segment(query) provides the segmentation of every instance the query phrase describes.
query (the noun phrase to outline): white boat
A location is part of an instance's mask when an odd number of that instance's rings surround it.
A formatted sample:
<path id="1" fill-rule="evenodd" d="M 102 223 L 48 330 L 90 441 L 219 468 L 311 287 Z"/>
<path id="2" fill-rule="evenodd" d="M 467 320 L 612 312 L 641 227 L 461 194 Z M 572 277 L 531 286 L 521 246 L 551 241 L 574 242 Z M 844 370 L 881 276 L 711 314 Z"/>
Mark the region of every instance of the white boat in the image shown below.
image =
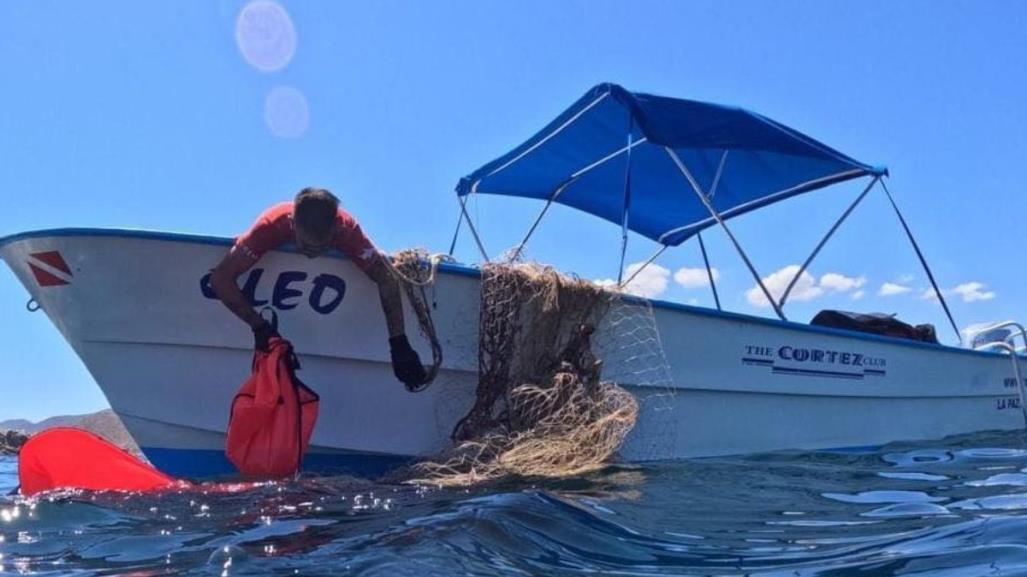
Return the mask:
<path id="1" fill-rule="evenodd" d="M 621 449 L 621 458 L 634 462 L 791 449 L 835 449 L 874 446 L 897 440 L 930 439 L 974 431 L 1024 428 L 1022 380 L 1006 339 L 978 350 L 848 331 L 653 300 L 652 308 L 669 371 L 668 380 L 632 382 L 630 375 L 619 381 L 642 400 L 639 421 Z M 27 232 L 0 239 L 0 255 L 30 294 L 30 309 L 42 309 L 74 349 L 151 463 L 173 475 L 204 477 L 234 472 L 223 453 L 230 401 L 251 368 L 252 336 L 210 293 L 206 276 L 233 242 L 228 238 L 128 230 L 58 229 Z M 480 275 L 476 267 L 442 263 L 432 293 L 436 301 L 432 311 L 445 358 L 438 380 L 423 393 L 408 393 L 392 374 L 383 319 L 375 285 L 341 255 L 313 260 L 288 250 L 269 253 L 240 282 L 253 302 L 277 309 L 283 334 L 292 340 L 303 364 L 299 376 L 321 394 L 321 413 L 304 469 L 371 475 L 449 447 L 451 430 L 473 403 L 477 378 L 477 332 Z M 529 142 L 498 161 L 500 165 L 541 153 L 566 126 L 600 107 L 586 98 Z M 427 343 L 418 337 L 415 316 L 408 310 L 408 335 L 423 357 L 431 358 Z M 468 193 L 485 192 L 488 180 L 464 179 Z M 714 180 L 728 178 L 722 156 Z M 620 152 L 642 152 L 635 138 Z M 475 174 L 497 174 L 495 162 Z M 708 205 L 717 225 L 726 216 Z M 867 172 L 874 183 L 882 174 Z"/>

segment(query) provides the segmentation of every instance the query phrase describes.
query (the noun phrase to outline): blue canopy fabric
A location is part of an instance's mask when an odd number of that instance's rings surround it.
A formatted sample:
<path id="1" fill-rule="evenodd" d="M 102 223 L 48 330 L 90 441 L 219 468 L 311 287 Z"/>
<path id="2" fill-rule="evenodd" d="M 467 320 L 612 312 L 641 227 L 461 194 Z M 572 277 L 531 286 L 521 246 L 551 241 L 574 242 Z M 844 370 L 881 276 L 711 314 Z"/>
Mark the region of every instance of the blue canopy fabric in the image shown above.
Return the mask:
<path id="1" fill-rule="evenodd" d="M 694 189 L 698 187 L 722 218 L 727 219 L 789 197 L 850 179 L 887 174 L 885 169 L 863 164 L 791 128 L 742 108 L 629 92 L 616 84 L 598 84 L 536 135 L 513 150 L 460 180 L 457 194 L 483 193 L 551 200 L 603 218 L 666 245 L 675 247 L 706 227 L 717 223 Z"/>

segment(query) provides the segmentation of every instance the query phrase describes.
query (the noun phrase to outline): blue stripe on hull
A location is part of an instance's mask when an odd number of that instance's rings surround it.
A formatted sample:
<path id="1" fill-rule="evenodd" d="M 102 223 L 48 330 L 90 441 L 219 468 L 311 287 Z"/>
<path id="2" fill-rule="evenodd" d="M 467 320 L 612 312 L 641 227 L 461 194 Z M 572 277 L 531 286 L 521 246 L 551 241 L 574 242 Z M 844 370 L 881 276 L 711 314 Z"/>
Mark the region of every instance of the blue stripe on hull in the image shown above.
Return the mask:
<path id="1" fill-rule="evenodd" d="M 144 447 L 142 451 L 152 464 L 166 474 L 179 478 L 202 479 L 239 476 L 237 471 L 221 450 L 148 448 Z M 352 453 L 311 453 L 304 457 L 303 472 L 325 475 L 352 475 L 364 478 L 374 478 L 413 462 L 413 458 L 398 456 Z M 881 450 L 882 445 L 869 445 L 828 448 L 821 451 L 840 454 L 870 454 Z"/>
<path id="2" fill-rule="evenodd" d="M 174 477 L 193 478 L 202 478 L 234 476 L 239 473 L 222 451 L 197 449 L 174 449 L 147 447 L 141 447 L 142 451 L 150 462 L 161 471 Z M 347 474 L 362 477 L 373 478 L 411 462 L 411 458 L 399 456 L 353 453 L 309 453 L 304 457 L 303 472 L 331 475 Z"/>

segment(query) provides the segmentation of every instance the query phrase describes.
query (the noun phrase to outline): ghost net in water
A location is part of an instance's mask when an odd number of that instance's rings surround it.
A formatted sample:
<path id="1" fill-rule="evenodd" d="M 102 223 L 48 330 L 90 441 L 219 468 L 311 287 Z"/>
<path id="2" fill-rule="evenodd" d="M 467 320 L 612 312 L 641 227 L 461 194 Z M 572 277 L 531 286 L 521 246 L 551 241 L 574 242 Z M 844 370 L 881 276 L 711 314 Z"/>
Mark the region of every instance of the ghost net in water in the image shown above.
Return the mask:
<path id="1" fill-rule="evenodd" d="M 417 481 L 443 485 L 460 485 L 497 479 L 508 475 L 557 477 L 577 475 L 601 468 L 613 456 L 635 424 L 640 406 L 633 395 L 616 384 L 602 379 L 603 364 L 593 351 L 593 336 L 613 308 L 619 307 L 622 297 L 591 282 L 561 274 L 553 268 L 531 263 L 486 264 L 482 269 L 479 347 L 479 379 L 474 407 L 456 426 L 452 436 L 457 445 L 437 459 L 416 465 Z"/>

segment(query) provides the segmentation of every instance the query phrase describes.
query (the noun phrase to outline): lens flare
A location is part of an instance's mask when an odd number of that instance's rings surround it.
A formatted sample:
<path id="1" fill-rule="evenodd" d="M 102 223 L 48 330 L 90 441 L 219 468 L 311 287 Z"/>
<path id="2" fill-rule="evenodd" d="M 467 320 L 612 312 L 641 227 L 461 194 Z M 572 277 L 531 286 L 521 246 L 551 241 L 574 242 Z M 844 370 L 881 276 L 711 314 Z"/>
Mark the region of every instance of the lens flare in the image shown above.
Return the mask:
<path id="1" fill-rule="evenodd" d="M 280 70 L 289 64 L 295 53 L 297 41 L 296 31 L 291 18 L 285 9 L 278 3 L 272 0 L 255 0 L 245 5 L 237 16 L 235 35 L 238 48 L 244 59 L 252 66 L 262 72 L 272 72 Z"/>
<path id="2" fill-rule="evenodd" d="M 309 110 L 306 99 L 298 89 L 290 86 L 279 86 L 272 89 L 265 99 L 264 114 L 265 123 L 272 134 L 282 138 L 298 138 L 306 132 L 309 126 Z"/>

